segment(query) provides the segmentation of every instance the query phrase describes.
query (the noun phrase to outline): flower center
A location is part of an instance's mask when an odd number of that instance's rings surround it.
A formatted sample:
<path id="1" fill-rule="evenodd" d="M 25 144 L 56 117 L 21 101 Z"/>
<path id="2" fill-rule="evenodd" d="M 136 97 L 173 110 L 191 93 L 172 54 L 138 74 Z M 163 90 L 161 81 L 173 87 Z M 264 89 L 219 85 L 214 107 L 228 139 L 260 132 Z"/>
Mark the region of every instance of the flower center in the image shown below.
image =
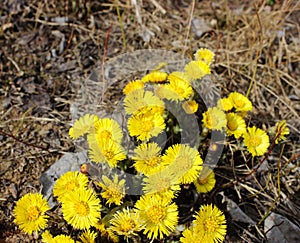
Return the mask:
<path id="1" fill-rule="evenodd" d="M 208 183 L 208 176 L 204 177 L 199 177 L 198 180 L 199 184 L 203 185 Z"/>
<path id="2" fill-rule="evenodd" d="M 151 206 L 147 212 L 147 216 L 149 220 L 150 221 L 154 224 L 158 224 L 162 222 L 162 221 L 165 217 L 166 215 L 165 211 L 162 207 L 156 206 L 152 206 L 152 208 Z"/>
<path id="3" fill-rule="evenodd" d="M 135 226 L 135 224 L 133 220 L 132 219 L 129 219 L 125 220 L 125 221 L 120 224 L 122 225 L 120 225 L 123 232 L 127 232 L 134 228 Z"/>
<path id="4" fill-rule="evenodd" d="M 153 167 L 158 165 L 158 163 L 159 165 L 161 161 L 160 157 L 154 157 L 152 158 L 151 158 L 145 161 L 145 163 L 149 166 Z"/>
<path id="5" fill-rule="evenodd" d="M 210 217 L 205 220 L 204 221 L 204 227 L 206 231 L 211 232 L 215 232 L 218 226 L 218 224 L 216 220 L 212 217 Z"/>
<path id="6" fill-rule="evenodd" d="M 81 216 L 85 216 L 89 214 L 89 207 L 87 203 L 85 202 L 81 202 L 83 201 L 76 203 L 74 207 L 76 213 Z"/>
<path id="7" fill-rule="evenodd" d="M 156 187 L 156 191 L 159 192 L 163 192 L 167 190 L 169 187 L 170 189 L 170 180 L 167 179 L 167 178 L 163 178 L 159 181 L 158 182 Z"/>
<path id="8" fill-rule="evenodd" d="M 116 198 L 120 197 L 121 191 L 122 193 L 122 188 L 121 188 L 117 185 L 111 184 L 108 189 L 107 192 L 110 196 L 108 197 L 112 198 Z"/>
<path id="9" fill-rule="evenodd" d="M 249 142 L 252 147 L 256 147 L 261 144 L 261 138 L 259 137 L 252 137 Z"/>
<path id="10" fill-rule="evenodd" d="M 68 191 L 72 191 L 76 189 L 77 188 L 79 188 L 79 185 L 77 181 L 73 180 L 68 182 L 67 182 L 65 186 L 65 187 Z"/>
<path id="11" fill-rule="evenodd" d="M 180 87 L 176 87 L 176 93 L 181 96 L 185 95 L 184 94 L 184 90 Z"/>
<path id="12" fill-rule="evenodd" d="M 114 153 L 113 152 L 109 150 L 104 150 L 106 151 L 102 151 L 103 156 L 108 160 L 112 159 L 114 157 Z"/>
<path id="13" fill-rule="evenodd" d="M 230 120 L 232 121 L 228 121 L 227 126 L 229 129 L 229 130 L 234 131 L 238 128 L 238 125 L 236 121 L 234 120 Z"/>
<path id="14" fill-rule="evenodd" d="M 101 139 L 111 139 L 112 135 L 111 132 L 107 131 L 108 130 L 104 130 L 98 133 L 98 134 Z"/>
<path id="15" fill-rule="evenodd" d="M 40 215 L 41 212 L 40 211 L 38 207 L 36 206 L 31 206 L 33 207 L 29 207 L 27 211 L 26 216 L 29 221 L 36 221 Z"/>
<path id="16" fill-rule="evenodd" d="M 176 164 L 179 166 L 178 169 L 181 173 L 184 173 L 190 169 L 191 169 L 192 165 L 190 158 L 186 156 L 178 156 L 176 159 Z"/>
<path id="17" fill-rule="evenodd" d="M 149 132 L 153 129 L 154 125 L 152 121 L 148 120 L 144 121 L 142 121 L 142 128 L 144 132 Z"/>
<path id="18" fill-rule="evenodd" d="M 241 108 L 245 105 L 244 101 L 242 100 L 235 100 L 234 102 L 236 106 L 236 107 Z"/>

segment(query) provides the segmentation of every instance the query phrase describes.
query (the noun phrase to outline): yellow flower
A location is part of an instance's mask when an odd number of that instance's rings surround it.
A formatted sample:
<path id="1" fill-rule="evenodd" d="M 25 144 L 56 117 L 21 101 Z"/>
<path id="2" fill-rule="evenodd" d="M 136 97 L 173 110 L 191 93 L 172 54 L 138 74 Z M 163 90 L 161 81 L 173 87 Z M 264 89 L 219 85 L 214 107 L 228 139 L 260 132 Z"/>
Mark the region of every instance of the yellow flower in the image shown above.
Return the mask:
<path id="1" fill-rule="evenodd" d="M 207 243 L 203 241 L 202 241 L 200 237 L 201 237 L 199 233 L 198 235 L 197 232 L 192 231 L 192 230 L 188 228 L 186 229 L 182 232 L 182 236 L 184 236 L 180 238 L 180 242 L 183 243 Z"/>
<path id="2" fill-rule="evenodd" d="M 114 213 L 113 217 L 110 221 L 110 225 L 109 229 L 119 235 L 124 236 L 125 240 L 127 240 L 132 236 L 134 236 L 138 234 L 136 233 L 142 230 L 142 226 L 139 219 L 138 214 L 132 209 L 127 208 L 123 208 L 122 211 L 118 211 Z"/>
<path id="3" fill-rule="evenodd" d="M 228 136 L 234 135 L 235 138 L 239 138 L 240 137 L 246 132 L 246 124 L 243 118 L 240 116 L 234 113 L 227 113 L 226 116 L 227 121 L 226 132 Z"/>
<path id="4" fill-rule="evenodd" d="M 67 223 L 71 225 L 77 229 L 88 229 L 91 227 L 96 225 L 100 216 L 100 209 L 101 207 L 99 197 L 98 199 L 93 190 L 89 189 L 80 188 L 68 193 L 67 193 L 62 204 L 62 210 L 63 216 Z"/>
<path id="5" fill-rule="evenodd" d="M 199 173 L 202 169 L 203 162 L 197 150 L 187 145 L 181 144 L 175 144 L 167 149 L 162 157 L 163 163 L 169 166 L 167 168 L 169 172 L 174 174 L 174 178 L 180 183 L 186 184 L 191 183 L 196 179 Z"/>
<path id="6" fill-rule="evenodd" d="M 160 171 L 150 175 L 143 180 L 144 184 L 143 187 L 143 191 L 147 194 L 157 194 L 170 200 L 174 198 L 176 194 L 176 193 L 180 191 L 180 187 L 177 183 L 176 177 L 173 172 L 167 169 Z"/>
<path id="7" fill-rule="evenodd" d="M 208 166 L 204 166 L 202 170 L 197 178 L 194 182 L 196 189 L 198 193 L 206 193 L 211 191 L 214 187 L 216 182 L 215 177 L 215 175 L 212 169 L 211 170 Z"/>
<path id="8" fill-rule="evenodd" d="M 195 56 L 195 60 L 198 61 L 202 61 L 206 63 L 208 65 L 210 65 L 212 62 L 214 57 L 214 53 L 208 49 L 204 48 L 200 48 L 194 55 Z"/>
<path id="9" fill-rule="evenodd" d="M 185 99 L 187 99 L 193 94 L 193 90 L 189 83 L 178 79 L 173 79 L 175 80 L 171 80 L 169 84 L 162 85 L 157 87 L 155 91 L 156 95 L 160 98 L 162 99 L 164 98 L 173 101 L 181 101 Z"/>
<path id="10" fill-rule="evenodd" d="M 94 134 L 95 132 L 95 137 L 98 141 L 101 140 L 111 139 L 112 140 L 116 143 L 121 143 L 123 137 L 123 133 L 121 128 L 119 124 L 114 120 L 109 118 L 104 118 L 97 121 L 96 121 L 94 125 L 95 129 Z"/>
<path id="11" fill-rule="evenodd" d="M 58 198 L 59 201 L 62 202 L 64 197 L 68 192 L 73 191 L 79 188 L 86 188 L 88 185 L 89 181 L 87 176 L 77 171 L 71 171 L 67 172 L 58 179 L 55 183 L 53 190 L 53 195 Z"/>
<path id="12" fill-rule="evenodd" d="M 113 181 L 108 178 L 107 176 L 103 176 L 102 179 L 103 182 L 99 182 L 98 184 L 102 189 L 101 196 L 105 199 L 106 199 L 109 206 L 113 203 L 117 205 L 121 205 L 123 199 L 125 195 L 125 180 L 123 179 L 119 181 L 118 177 L 119 176 L 115 175 Z"/>
<path id="13" fill-rule="evenodd" d="M 164 110 L 164 102 L 161 100 L 151 92 L 149 91 L 145 91 L 141 89 L 138 89 L 131 92 L 127 95 L 126 96 L 124 100 L 124 104 L 125 110 L 127 114 L 133 114 L 138 112 L 142 112 L 144 109 L 148 110 L 149 108 L 156 111 L 158 113 L 162 114 Z"/>
<path id="14" fill-rule="evenodd" d="M 136 81 L 132 81 L 127 84 L 123 90 L 123 92 L 126 96 L 127 95 L 132 91 L 139 89 L 144 89 L 144 83 L 140 80 L 134 80 Z"/>
<path id="15" fill-rule="evenodd" d="M 99 118 L 95 115 L 94 115 L 87 114 L 75 121 L 74 125 L 70 128 L 69 133 L 69 137 L 70 135 L 71 139 L 76 139 L 85 134 L 91 132 L 89 131 L 93 128 L 94 124 L 98 119 Z"/>
<path id="16" fill-rule="evenodd" d="M 277 145 L 279 141 L 282 141 L 286 139 L 286 137 L 285 136 L 289 134 L 289 128 L 287 127 L 286 120 L 282 120 L 281 122 L 277 122 L 276 125 L 276 135 L 274 135 L 278 138 L 275 141 L 275 142 Z"/>
<path id="17" fill-rule="evenodd" d="M 45 243 L 55 243 L 55 242 L 52 235 L 51 234 L 49 230 L 47 230 L 43 232 L 41 236 L 42 236 L 42 242 Z"/>
<path id="18" fill-rule="evenodd" d="M 61 234 L 54 237 L 51 234 L 47 229 L 43 234 L 42 232 L 42 242 L 45 243 L 75 243 L 75 241 L 69 236 Z"/>
<path id="19" fill-rule="evenodd" d="M 247 147 L 248 151 L 253 155 L 251 156 L 259 156 L 264 154 L 268 149 L 270 143 L 269 142 L 269 137 L 266 133 L 266 132 L 261 129 L 258 128 L 254 126 L 252 127 L 248 127 L 248 132 L 244 133 L 244 142 Z"/>
<path id="20" fill-rule="evenodd" d="M 232 99 L 227 98 L 223 98 L 219 100 L 217 104 L 217 107 L 222 110 L 225 111 L 229 111 L 233 108 L 233 104 L 231 100 Z"/>
<path id="21" fill-rule="evenodd" d="M 136 113 L 138 114 L 132 116 L 128 119 L 128 123 L 127 125 L 130 136 L 136 136 L 138 140 L 144 141 L 148 141 L 151 137 L 155 137 L 161 133 L 165 128 L 165 125 L 163 117 L 158 113 L 156 113 L 151 110 L 150 109 L 148 113 Z"/>
<path id="22" fill-rule="evenodd" d="M 137 172 L 141 172 L 145 175 L 147 176 L 163 169 L 164 167 L 165 166 L 160 163 L 162 162 L 161 157 L 161 149 L 157 143 L 152 142 L 150 143 L 142 144 L 138 146 L 138 147 L 134 149 L 134 156 L 131 158 L 135 161 L 134 166 L 137 171 Z"/>
<path id="23" fill-rule="evenodd" d="M 89 230 L 85 230 L 79 237 L 79 238 L 82 242 L 83 243 L 95 243 L 95 240 L 97 236 L 97 233 L 95 232 L 93 232 Z"/>
<path id="24" fill-rule="evenodd" d="M 208 108 L 208 110 L 207 111 L 203 113 L 203 117 L 202 122 L 203 122 L 203 126 L 209 129 L 220 130 L 221 130 L 226 127 L 227 122 L 225 113 L 223 111 L 216 107 L 212 107 L 214 108 Z"/>
<path id="25" fill-rule="evenodd" d="M 194 100 L 190 100 L 192 101 L 185 101 L 182 105 L 182 106 L 184 110 L 187 114 L 191 114 L 195 113 L 198 109 L 198 103 Z"/>
<path id="26" fill-rule="evenodd" d="M 200 242 L 211 243 L 217 242 L 221 242 L 224 240 L 226 233 L 226 220 L 224 215 L 216 206 L 209 204 L 211 205 L 203 205 L 195 217 L 195 219 L 193 222 L 192 231 L 194 231 L 194 234 L 198 235 Z"/>
<path id="27" fill-rule="evenodd" d="M 149 239 L 158 239 L 156 238 L 163 239 L 164 235 L 168 235 L 174 230 L 177 225 L 178 221 L 178 209 L 176 204 L 171 202 L 165 198 L 159 196 L 159 195 L 143 196 L 136 202 L 135 207 L 142 223 L 145 227 L 144 232 Z"/>
<path id="28" fill-rule="evenodd" d="M 53 243 L 75 243 L 75 242 L 70 236 L 64 235 L 59 235 L 57 236 L 56 236 L 52 239 L 54 240 Z M 52 242 L 51 240 L 50 243 Z"/>
<path id="29" fill-rule="evenodd" d="M 168 79 L 171 83 L 172 82 L 176 80 L 178 81 L 178 80 L 182 82 L 191 83 L 191 81 L 186 74 L 187 73 L 176 71 L 171 73 L 170 73 L 168 77 Z"/>
<path id="30" fill-rule="evenodd" d="M 201 79 L 205 76 L 211 73 L 209 66 L 204 62 L 202 61 L 192 61 L 185 65 L 184 71 L 185 69 L 185 73 L 188 78 L 189 79 L 193 81 L 194 80 Z"/>
<path id="31" fill-rule="evenodd" d="M 43 198 L 43 195 L 38 193 L 28 193 L 18 200 L 13 210 L 15 218 L 14 222 L 19 226 L 21 230 L 30 235 L 33 232 L 37 232 L 47 227 L 47 219 L 49 217 L 45 214 L 50 208 L 45 198 Z"/>
<path id="32" fill-rule="evenodd" d="M 169 75 L 165 72 L 159 71 L 152 71 L 152 72 L 146 75 L 142 78 L 142 82 L 150 82 L 157 83 L 166 81 L 166 80 L 168 76 Z"/>
<path id="33" fill-rule="evenodd" d="M 111 140 L 98 140 L 95 134 L 89 134 L 87 138 L 88 140 L 90 150 L 89 151 L 89 158 L 93 161 L 97 163 L 104 163 L 104 162 L 108 163 L 110 167 L 116 167 L 118 162 L 123 160 L 127 157 L 122 146 L 118 143 L 116 143 Z"/>
<path id="34" fill-rule="evenodd" d="M 246 111 L 251 111 L 252 109 L 252 104 L 250 100 L 245 96 L 240 93 L 236 92 L 232 92 L 234 93 L 230 93 L 230 95 L 228 97 L 231 101 L 233 105 L 233 106 L 236 110 L 237 111 L 243 112 Z"/>

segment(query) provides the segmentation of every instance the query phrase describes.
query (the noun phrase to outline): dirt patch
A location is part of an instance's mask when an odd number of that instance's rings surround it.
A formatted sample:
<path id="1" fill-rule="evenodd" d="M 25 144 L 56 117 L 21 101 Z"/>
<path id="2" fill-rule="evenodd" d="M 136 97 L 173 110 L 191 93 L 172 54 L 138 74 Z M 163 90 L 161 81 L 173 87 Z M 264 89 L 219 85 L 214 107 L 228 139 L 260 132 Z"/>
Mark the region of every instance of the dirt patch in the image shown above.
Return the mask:
<path id="1" fill-rule="evenodd" d="M 268 209 L 281 214 L 299 226 L 300 197 L 299 172 L 299 145 L 300 125 L 299 121 L 300 101 L 300 88 L 298 78 L 300 74 L 299 26 L 300 8 L 298 1 L 285 1 L 279 4 L 272 1 L 247 1 L 242 4 L 238 1 L 201 1 L 196 3 L 182 0 L 176 1 L 142 1 L 136 6 L 130 1 L 48 1 L 44 4 L 37 1 L 14 1 L 8 0 L 1 3 L 0 13 L 0 95 L 0 159 L 1 163 L 0 176 L 0 238 L 9 242 L 33 242 L 35 237 L 23 234 L 13 222 L 12 211 L 16 201 L 26 193 L 40 191 L 38 177 L 66 152 L 75 151 L 75 146 L 68 136 L 68 130 L 71 124 L 70 105 L 78 90 L 94 69 L 101 67 L 104 51 L 107 60 L 123 53 L 141 49 L 164 49 L 184 54 L 189 58 L 200 47 L 207 47 L 216 53 L 212 76 L 224 96 L 233 91 L 248 93 L 255 107 L 251 123 L 267 129 L 282 119 L 287 119 L 291 133 L 284 145 L 274 149 L 268 160 L 268 170 L 236 185 L 232 184 L 232 180 L 243 177 L 258 161 L 235 161 L 236 154 L 224 156 L 216 169 L 217 179 L 216 189 L 201 201 L 214 202 L 225 211 L 228 222 L 228 234 L 225 242 L 262 242 L 264 238 L 262 223 L 256 226 L 236 223 L 226 212 L 226 204 L 221 202 L 220 192 L 239 204 L 243 211 L 256 222 L 262 219 Z M 111 107 L 120 89 L 116 86 L 108 95 Z M 281 192 L 278 196 L 277 174 L 281 179 Z M 277 166 L 279 157 L 281 162 L 281 167 Z M 118 17 L 117 5 L 122 21 Z"/>

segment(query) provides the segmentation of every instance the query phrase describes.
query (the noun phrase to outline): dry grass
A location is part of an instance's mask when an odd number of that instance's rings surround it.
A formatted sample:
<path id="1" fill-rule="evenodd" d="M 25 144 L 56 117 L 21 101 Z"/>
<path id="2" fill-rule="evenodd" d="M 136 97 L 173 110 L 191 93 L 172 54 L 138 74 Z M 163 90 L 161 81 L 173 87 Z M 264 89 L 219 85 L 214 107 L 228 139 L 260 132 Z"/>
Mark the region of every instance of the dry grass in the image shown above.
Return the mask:
<path id="1" fill-rule="evenodd" d="M 224 96 L 233 90 L 247 94 L 254 104 L 255 109 L 253 113 L 251 123 L 269 130 L 278 120 L 287 119 L 291 133 L 284 146 L 277 146 L 268 158 L 266 168 L 242 180 L 260 160 L 248 160 L 243 154 L 230 153 L 230 143 L 226 148 L 228 152 L 221 160 L 217 169 L 218 185 L 211 195 L 201 200 L 208 202 L 214 202 L 223 207 L 219 197 L 220 191 L 233 200 L 258 224 L 254 226 L 236 223 L 227 213 L 229 227 L 226 242 L 261 242 L 265 239 L 262 221 L 269 211 L 279 212 L 299 226 L 300 207 L 299 160 L 300 149 L 299 145 L 300 125 L 299 121 L 300 99 L 300 84 L 298 78 L 300 74 L 300 30 L 298 24 L 300 17 L 300 5 L 298 1 L 284 1 L 267 6 L 266 1 L 246 1 L 242 4 L 238 1 L 203 1 L 199 3 L 181 0 L 175 1 L 150 0 L 138 1 L 137 7 L 130 1 L 68 1 L 49 1 L 42 5 L 37 1 L 27 1 L 23 4 L 16 1 L 7 1 L 1 3 L 0 34 L 0 92 L 2 105 L 0 109 L 0 156 L 1 160 L 0 237 L 11 242 L 18 242 L 18 240 L 33 241 L 33 237 L 24 236 L 13 223 L 12 210 L 16 200 L 29 191 L 39 191 L 38 177 L 65 152 L 73 151 L 74 147 L 67 135 L 71 117 L 69 111 L 69 105 L 76 92 L 72 86 L 74 80 L 84 81 L 95 68 L 101 65 L 105 45 L 107 59 L 126 52 L 141 49 L 165 49 L 191 56 L 198 47 L 206 47 L 216 52 L 216 57 L 213 74 Z M 203 33 L 197 36 L 192 18 L 201 20 Z M 70 24 L 54 17 L 68 17 Z M 107 47 L 104 40 L 110 26 Z M 149 42 L 144 41 L 143 37 L 150 38 Z"/>

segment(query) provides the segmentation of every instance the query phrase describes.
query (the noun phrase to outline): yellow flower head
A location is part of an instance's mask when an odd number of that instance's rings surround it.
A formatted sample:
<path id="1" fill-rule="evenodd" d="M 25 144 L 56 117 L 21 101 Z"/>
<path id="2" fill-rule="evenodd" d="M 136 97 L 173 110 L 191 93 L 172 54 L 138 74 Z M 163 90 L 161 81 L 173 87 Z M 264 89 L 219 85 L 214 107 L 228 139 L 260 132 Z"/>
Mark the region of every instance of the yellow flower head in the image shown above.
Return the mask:
<path id="1" fill-rule="evenodd" d="M 132 209 L 127 208 L 123 208 L 121 211 L 117 211 L 113 216 L 113 217 L 110 221 L 110 225 L 109 229 L 119 235 L 123 235 L 126 240 L 131 237 L 137 235 L 137 231 L 138 232 L 142 230 L 142 226 L 137 213 Z"/>
<path id="2" fill-rule="evenodd" d="M 211 191 L 214 187 L 216 182 L 215 177 L 215 175 L 212 169 L 211 170 L 208 166 L 204 166 L 202 170 L 197 178 L 194 182 L 196 189 L 198 193 L 206 193 Z"/>
<path id="3" fill-rule="evenodd" d="M 206 63 L 208 65 L 210 65 L 212 62 L 214 57 L 214 53 L 208 49 L 204 48 L 200 48 L 194 55 L 195 56 L 195 60 L 198 61 L 202 61 Z"/>
<path id="4" fill-rule="evenodd" d="M 290 133 L 285 120 L 280 121 L 282 122 L 277 122 L 276 125 L 276 135 L 274 135 L 278 138 L 275 141 L 275 142 L 277 145 L 279 141 L 282 141 L 286 139 L 286 137 L 284 137 Z"/>
<path id="5" fill-rule="evenodd" d="M 189 83 L 191 83 L 191 81 L 188 77 L 185 72 L 173 71 L 175 72 L 170 73 L 168 77 L 168 80 L 171 82 L 175 81 L 179 81 Z"/>
<path id="6" fill-rule="evenodd" d="M 94 125 L 94 124 L 98 119 L 99 118 L 95 115 L 94 115 L 87 114 L 75 121 L 74 125 L 70 128 L 69 133 L 69 137 L 70 135 L 71 139 L 76 139 L 90 132 Z"/>
<path id="7" fill-rule="evenodd" d="M 234 93 L 230 93 L 230 95 L 228 97 L 231 101 L 236 111 L 244 112 L 247 111 L 251 111 L 252 109 L 252 104 L 250 100 L 245 96 L 243 94 L 236 92 L 232 92 Z"/>
<path id="8" fill-rule="evenodd" d="M 183 243 L 203 243 L 205 242 L 201 241 L 201 236 L 192 230 L 188 228 L 186 229 L 182 232 L 182 237 L 180 238 L 180 242 Z"/>
<path id="9" fill-rule="evenodd" d="M 126 156 L 126 155 L 123 148 L 119 143 L 115 143 L 114 141 L 110 140 L 98 140 L 96 135 L 94 134 L 89 134 L 87 138 L 88 140 L 90 150 L 89 151 L 89 158 L 93 161 L 97 163 L 102 163 L 106 162 L 111 167 L 116 167 L 119 161 L 125 160 Z"/>
<path id="10" fill-rule="evenodd" d="M 225 111 L 229 111 L 233 108 L 233 104 L 231 99 L 227 98 L 223 98 L 219 100 L 217 104 L 217 107 L 222 110 Z"/>
<path id="11" fill-rule="evenodd" d="M 174 230 L 177 225 L 178 221 L 178 208 L 175 203 L 171 203 L 168 199 L 161 197 L 158 195 L 144 195 L 136 202 L 135 207 L 141 221 L 145 228 L 143 233 L 146 234 L 149 239 L 158 239 L 156 238 L 163 239 L 164 235 L 168 235 Z"/>
<path id="12" fill-rule="evenodd" d="M 21 230 L 30 235 L 33 232 L 38 232 L 38 231 L 46 228 L 47 224 L 47 220 L 48 216 L 45 214 L 50 208 L 45 198 L 43 198 L 43 195 L 38 193 L 28 193 L 18 200 L 14 209 L 14 214 L 15 218 L 14 222 L 19 226 Z"/>
<path id="13" fill-rule="evenodd" d="M 157 194 L 163 197 L 170 199 L 170 200 L 174 198 L 177 192 L 180 191 L 180 187 L 177 183 L 177 181 L 175 175 L 170 170 L 166 169 L 153 174 L 152 174 L 145 178 L 144 179 L 143 191 L 147 194 Z"/>
<path id="14" fill-rule="evenodd" d="M 131 158 L 135 161 L 134 166 L 137 171 L 142 173 L 147 176 L 163 169 L 164 167 L 165 166 L 160 163 L 162 162 L 161 157 L 161 149 L 157 143 L 152 142 L 150 143 L 142 144 L 138 146 L 138 147 L 134 149 L 134 156 Z"/>
<path id="15" fill-rule="evenodd" d="M 146 75 L 142 78 L 142 82 L 147 82 L 158 83 L 166 81 L 166 80 L 168 76 L 169 75 L 165 72 L 159 71 L 152 71 L 152 72 Z"/>
<path id="16" fill-rule="evenodd" d="M 89 230 L 85 230 L 79 237 L 79 238 L 82 242 L 83 243 L 95 243 L 95 240 L 97 236 L 97 233 L 95 232 L 93 232 Z"/>
<path id="17" fill-rule="evenodd" d="M 42 236 L 42 242 L 45 243 L 54 243 L 54 241 L 53 237 L 50 232 L 51 231 L 47 230 L 43 232 L 41 236 Z"/>
<path id="18" fill-rule="evenodd" d="M 116 143 L 121 143 L 123 137 L 123 133 L 121 128 L 119 124 L 114 120 L 109 118 L 104 118 L 97 121 L 96 121 L 94 125 L 95 129 L 94 133 L 95 133 L 97 141 L 98 140 L 107 140 L 111 139 L 112 140 Z"/>
<path id="19" fill-rule="evenodd" d="M 189 83 L 180 80 L 174 79 L 175 80 L 171 80 L 170 83 L 159 86 L 156 88 L 155 92 L 158 97 L 162 99 L 164 98 L 173 101 L 181 101 L 185 99 L 187 99 L 193 94 L 193 90 Z"/>
<path id="20" fill-rule="evenodd" d="M 193 81 L 194 80 L 201 79 L 205 76 L 211 73 L 209 66 L 203 61 L 192 61 L 187 64 L 186 64 L 184 69 L 185 71 L 185 73 L 188 78 L 189 79 Z"/>
<path id="21" fill-rule="evenodd" d="M 221 130 L 226 127 L 227 122 L 225 113 L 223 111 L 216 107 L 212 107 L 214 108 L 208 108 L 208 110 L 207 111 L 203 113 L 203 117 L 202 122 L 203 122 L 203 126 L 209 129 L 220 130 Z"/>
<path id="22" fill-rule="evenodd" d="M 266 132 L 261 129 L 258 128 L 254 126 L 252 127 L 248 127 L 248 132 L 244 133 L 243 138 L 244 136 L 244 142 L 247 147 L 248 151 L 253 155 L 251 156 L 260 156 L 267 152 L 269 145 L 269 137 L 266 133 Z"/>
<path id="23" fill-rule="evenodd" d="M 132 81 L 127 84 L 123 90 L 123 92 L 126 96 L 127 95 L 132 91 L 139 89 L 144 89 L 144 82 L 143 82 L 140 80 L 134 80 L 136 81 Z"/>
<path id="24" fill-rule="evenodd" d="M 144 108 L 146 110 L 150 108 L 158 113 L 162 114 L 164 110 L 164 102 L 161 100 L 151 92 L 149 91 L 145 91 L 142 89 L 138 89 L 131 92 L 127 95 L 126 96 L 124 100 L 124 104 L 125 110 L 127 114 L 133 114 L 139 112 L 143 112 Z"/>
<path id="25" fill-rule="evenodd" d="M 184 243 L 191 242 L 203 242 L 208 243 L 221 242 L 224 240 L 226 233 L 226 220 L 224 214 L 216 207 L 212 205 L 203 205 L 195 217 L 193 224 L 190 229 L 186 229 L 183 233 L 183 237 L 180 238 L 180 241 Z"/>
<path id="26" fill-rule="evenodd" d="M 60 234 L 62 235 L 58 235 L 53 238 L 53 241 L 50 241 L 50 243 L 52 242 L 55 243 L 75 243 L 75 242 L 70 236 L 64 235 Z"/>
<path id="27" fill-rule="evenodd" d="M 169 172 L 174 174 L 174 179 L 176 179 L 178 183 L 186 184 L 191 183 L 196 179 L 199 173 L 202 169 L 203 162 L 197 150 L 187 145 L 181 144 L 175 144 L 167 149 L 162 157 L 163 163 L 169 166 L 167 168 Z"/>
<path id="28" fill-rule="evenodd" d="M 161 133 L 165 128 L 164 118 L 160 114 L 155 112 L 156 111 L 149 110 L 149 112 L 145 113 L 136 113 L 138 114 L 132 116 L 128 119 L 128 123 L 127 125 L 130 136 L 136 136 L 138 140 L 144 141 L 148 141 L 151 137 L 155 137 Z"/>
<path id="29" fill-rule="evenodd" d="M 235 138 L 238 138 L 242 136 L 246 131 L 246 124 L 244 119 L 240 116 L 235 113 L 227 113 L 226 116 L 227 121 L 226 132 L 228 136 L 234 135 Z"/>
<path id="30" fill-rule="evenodd" d="M 187 114 L 191 114 L 195 113 L 198 109 L 198 103 L 194 100 L 190 100 L 192 101 L 185 101 L 182 105 L 182 106 L 184 110 Z"/>
<path id="31" fill-rule="evenodd" d="M 87 176 L 77 171 L 71 171 L 67 172 L 58 179 L 55 183 L 53 190 L 53 195 L 58 198 L 59 201 L 62 202 L 64 197 L 68 192 L 73 191 L 79 188 L 86 188 L 88 185 L 89 181 Z"/>
<path id="32" fill-rule="evenodd" d="M 101 196 L 108 201 L 105 202 L 110 206 L 113 203 L 117 205 L 121 205 L 123 199 L 125 195 L 125 180 L 123 179 L 119 181 L 118 177 L 119 176 L 115 175 L 113 180 L 110 180 L 107 176 L 103 176 L 102 178 L 102 182 L 99 182 L 98 184 L 102 189 Z"/>
<path id="33" fill-rule="evenodd" d="M 91 227 L 96 225 L 100 216 L 100 210 L 101 206 L 100 201 L 97 197 L 93 190 L 84 188 L 80 188 L 68 193 L 67 193 L 62 204 L 62 210 L 63 216 L 67 223 L 71 225 L 77 229 L 88 229 Z"/>
<path id="34" fill-rule="evenodd" d="M 193 222 L 194 226 L 195 224 L 196 232 L 197 231 L 203 232 L 203 242 L 210 242 L 217 241 L 221 242 L 224 240 L 226 233 L 226 220 L 224 215 L 222 211 L 220 211 L 216 206 L 210 204 L 210 205 L 202 205 Z"/>

